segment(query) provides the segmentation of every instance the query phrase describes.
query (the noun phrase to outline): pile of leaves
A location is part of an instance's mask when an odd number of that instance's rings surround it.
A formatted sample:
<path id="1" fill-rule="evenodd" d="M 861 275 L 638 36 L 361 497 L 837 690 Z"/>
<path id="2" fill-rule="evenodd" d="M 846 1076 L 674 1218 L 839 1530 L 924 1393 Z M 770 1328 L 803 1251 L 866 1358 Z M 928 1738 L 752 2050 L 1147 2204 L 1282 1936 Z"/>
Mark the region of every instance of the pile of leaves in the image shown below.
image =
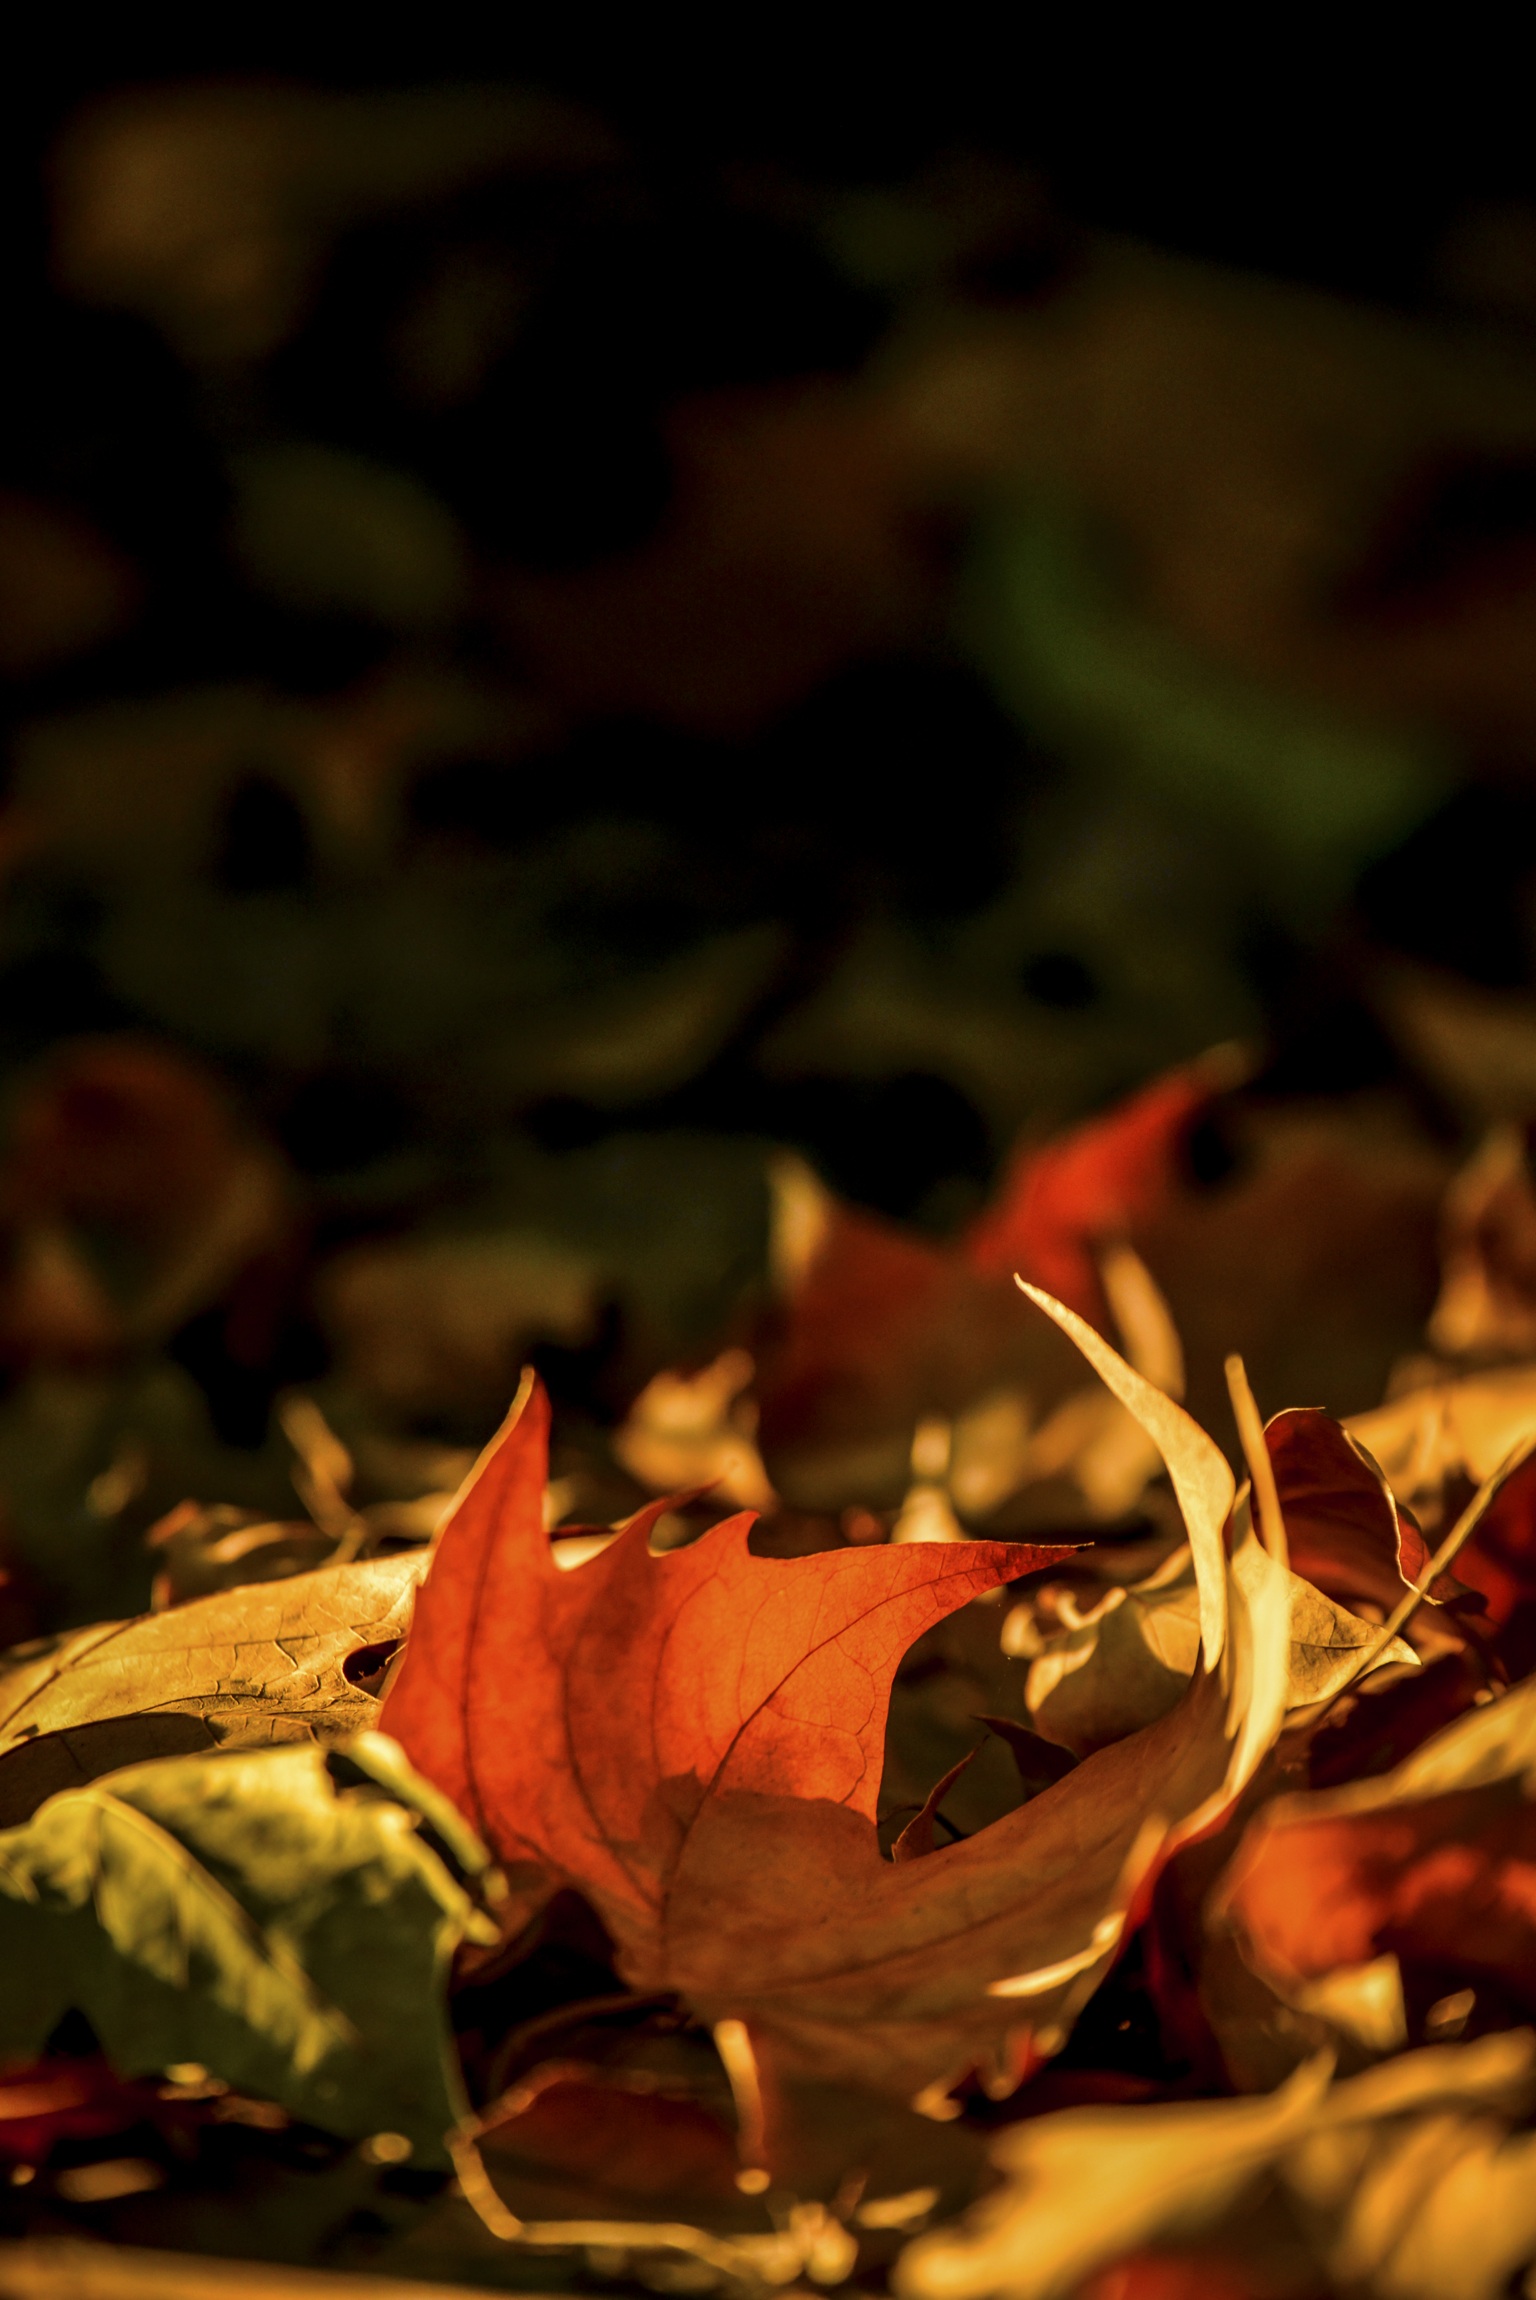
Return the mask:
<path id="1" fill-rule="evenodd" d="M 0 2128 L 14 2229 L 98 2229 L 125 2241 L 517 2284 L 753 2294 L 807 2280 L 934 2300 L 1063 2294 L 1496 2295 L 1535 2260 L 1536 1374 L 1501 1345 L 1521 1315 L 1522 1171 L 1490 1155 L 1457 1189 L 1432 1342 L 1475 1330 L 1479 1349 L 1406 1368 L 1400 1395 L 1347 1426 L 1308 1406 L 1261 1421 L 1240 1358 L 1226 1368 L 1245 1478 L 1180 1402 L 1183 1358 L 1163 1294 L 1132 1247 L 1048 1216 L 1053 1192 L 1101 1217 L 1192 1095 L 1186 1076 L 1034 1166 L 956 1258 L 907 1252 L 932 1371 L 946 1322 L 1001 1320 L 989 1259 L 1047 1266 L 1092 1318 L 1033 1284 L 1007 1285 L 1037 1385 L 910 1425 L 905 1495 L 892 1507 L 846 1413 L 900 1420 L 906 1394 L 887 1240 L 788 1174 L 786 1232 L 800 1257 L 772 1348 L 652 1382 L 613 1441 L 614 1470 L 655 1497 L 614 1524 L 572 1522 L 579 1477 L 551 1477 L 549 1400 L 532 1374 L 426 1547 L 350 1506 L 351 1460 L 316 1412 L 287 1411 L 311 1534 L 188 1509 L 161 1528 L 158 1610 L 11 1649 L 0 1677 Z M 842 1363 L 843 1441 L 809 1444 L 835 1393 Z M 869 1501 L 843 1500 L 863 1458 Z"/>

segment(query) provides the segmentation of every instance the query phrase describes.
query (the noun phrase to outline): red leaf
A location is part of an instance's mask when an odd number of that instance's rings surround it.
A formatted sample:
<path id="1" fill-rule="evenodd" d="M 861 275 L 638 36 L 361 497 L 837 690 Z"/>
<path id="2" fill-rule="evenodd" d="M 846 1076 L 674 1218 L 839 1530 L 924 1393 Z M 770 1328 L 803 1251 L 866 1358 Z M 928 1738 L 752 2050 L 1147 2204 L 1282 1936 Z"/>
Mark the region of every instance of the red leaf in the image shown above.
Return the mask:
<path id="1" fill-rule="evenodd" d="M 122 2081 L 100 2057 L 57 2057 L 0 2073 L 0 2162 L 37 2164 L 45 2161 L 59 2142 L 96 2139 L 151 2124 L 163 2126 L 202 2120 L 209 2112 L 207 2100 L 164 2099 L 160 2086 Z"/>
<path id="2" fill-rule="evenodd" d="M 1496 1631 L 1495 1646 L 1512 1677 L 1523 1677 L 1536 1668 L 1536 1455 L 1519 1464 L 1501 1488 L 1456 1563 L 1457 1578 L 1486 1597 L 1488 1618 Z"/>
<path id="3" fill-rule="evenodd" d="M 1042 1147 L 1031 1145 L 1020 1157 L 993 1206 L 975 1223 L 966 1242 L 967 1260 L 982 1274 L 1008 1276 L 1018 1271 L 1097 1324 L 1107 1323 L 1094 1246 L 1125 1235 L 1183 1186 L 1181 1162 L 1190 1127 L 1228 1078 L 1219 1064 L 1208 1058 L 1166 1074 L 1101 1117 Z"/>
<path id="4" fill-rule="evenodd" d="M 1262 1966 L 1291 1985 L 1392 1952 L 1403 1962 L 1450 1968 L 1471 1977 L 1487 1975 L 1536 2011 L 1536 1808 L 1514 1783 L 1453 1793 L 1392 1811 L 1301 1820 L 1260 1833 L 1241 1855 L 1228 1904 Z"/>
<path id="5" fill-rule="evenodd" d="M 1389 1612 L 1429 1562 L 1430 1553 L 1413 1518 L 1399 1509 L 1385 1476 L 1365 1450 L 1330 1415 L 1310 1407 L 1279 1412 L 1266 1426 L 1265 1435 L 1284 1516 L 1292 1569 L 1343 1605 L 1356 1607 L 1362 1600 Z M 1445 1594 L 1443 1576 L 1435 1597 Z"/>
<path id="6" fill-rule="evenodd" d="M 1527 1684 L 1498 1702 L 1473 1709 L 1413 1753 L 1391 1774 L 1331 1791 L 1280 1798 L 1251 1823 L 1217 1899 L 1220 1919 L 1236 1928 L 1246 1960 L 1284 1994 L 1337 1969 L 1395 1953 L 1403 1967 L 1483 1983 L 1536 2012 L 1536 1805 L 1530 1798 L 1529 1749 L 1536 1688 Z"/>
<path id="7" fill-rule="evenodd" d="M 781 1491 L 793 1489 L 805 1463 L 853 1449 L 866 1469 L 869 1448 L 885 1440 L 892 1449 L 897 1495 L 902 1490 L 913 1424 L 923 1414 L 957 1412 L 1003 1381 L 1022 1380 L 1030 1390 L 1052 1400 L 1082 1376 L 1049 1327 L 1025 1313 L 1009 1272 L 983 1277 L 952 1252 L 826 1194 L 818 1207 L 819 1233 L 804 1266 L 796 1271 L 758 1351 L 759 1437 Z M 845 1499 L 880 1500 L 866 1488 Z"/>

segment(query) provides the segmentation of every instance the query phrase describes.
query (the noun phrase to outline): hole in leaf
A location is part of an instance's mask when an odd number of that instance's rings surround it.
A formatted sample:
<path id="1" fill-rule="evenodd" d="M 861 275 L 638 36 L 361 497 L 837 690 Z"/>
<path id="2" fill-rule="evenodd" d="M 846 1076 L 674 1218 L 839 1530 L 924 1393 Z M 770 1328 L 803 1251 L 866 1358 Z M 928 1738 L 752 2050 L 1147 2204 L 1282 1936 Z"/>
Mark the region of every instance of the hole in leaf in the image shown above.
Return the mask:
<path id="1" fill-rule="evenodd" d="M 389 1664 L 400 1649 L 402 1640 L 388 1639 L 358 1649 L 346 1657 L 342 1666 L 344 1676 L 349 1683 L 375 1697 L 381 1693 L 385 1674 Z"/>

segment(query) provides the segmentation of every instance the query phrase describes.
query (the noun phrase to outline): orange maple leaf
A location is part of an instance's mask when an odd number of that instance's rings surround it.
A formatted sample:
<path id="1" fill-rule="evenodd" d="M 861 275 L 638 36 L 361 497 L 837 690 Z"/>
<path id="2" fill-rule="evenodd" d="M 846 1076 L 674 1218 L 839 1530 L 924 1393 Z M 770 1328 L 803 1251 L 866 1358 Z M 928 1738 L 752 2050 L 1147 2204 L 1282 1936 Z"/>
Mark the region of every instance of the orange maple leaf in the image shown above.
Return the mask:
<path id="1" fill-rule="evenodd" d="M 727 1520 L 690 1548 L 658 1556 L 647 1545 L 658 1503 L 604 1551 L 570 1573 L 556 1567 L 541 1516 L 549 1408 L 530 1384 L 444 1528 L 381 1724 L 477 1826 L 530 1902 L 564 1884 L 582 1891 L 603 1918 L 631 1986 L 677 1990 L 703 2019 L 742 2021 L 772 2075 L 819 2075 L 913 2096 L 975 2068 L 1002 2091 L 1064 2039 L 1064 2022 L 1115 1951 L 1133 1894 L 1180 1827 L 1230 1793 L 1233 1746 L 1255 1744 L 1248 1688 L 1232 1684 L 1222 1659 L 1228 1591 L 1211 1591 L 1211 1662 L 1175 1710 L 969 1840 L 899 1866 L 881 1858 L 874 1824 L 890 1683 L 903 1651 L 922 1631 L 970 1599 L 1067 1552 L 994 1542 L 848 1548 L 783 1561 L 750 1554 L 748 1515 Z M 1053 1307 L 1109 1380 L 1187 1449 L 1181 1490 L 1199 1502 L 1203 1570 L 1223 1574 L 1220 1527 L 1233 1493 L 1230 1473 L 1208 1438 L 1074 1319 Z"/>

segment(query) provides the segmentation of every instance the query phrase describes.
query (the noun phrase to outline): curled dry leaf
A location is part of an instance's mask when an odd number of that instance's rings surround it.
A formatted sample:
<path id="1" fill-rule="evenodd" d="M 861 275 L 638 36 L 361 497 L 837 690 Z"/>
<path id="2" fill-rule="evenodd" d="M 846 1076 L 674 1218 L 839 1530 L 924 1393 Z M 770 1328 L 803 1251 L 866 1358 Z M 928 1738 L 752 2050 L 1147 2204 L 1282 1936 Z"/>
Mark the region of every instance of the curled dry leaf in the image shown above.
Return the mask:
<path id="1" fill-rule="evenodd" d="M 1233 1929 L 1248 1965 L 1286 2002 L 1297 2002 L 1329 1976 L 1390 1955 L 1399 1960 L 1406 1997 L 1417 2018 L 1460 1987 L 1472 1988 L 1494 2021 L 1536 2013 L 1536 1680 L 1461 1716 L 1387 1774 L 1332 1790 L 1287 1796 L 1264 1808 L 1251 1823 L 1213 1903 L 1214 1920 Z"/>
<path id="2" fill-rule="evenodd" d="M 1073 2109 L 1016 2126 L 995 2141 L 992 2154 L 1007 2182 L 960 2226 L 916 2239 L 899 2262 L 894 2283 L 902 2300 L 1061 2300 L 1119 2258 L 1202 2239 L 1228 2249 L 1237 2262 L 1280 2269 L 1280 2290 L 1348 2289 L 1388 2300 L 1495 2300 L 1536 2251 L 1536 2136 L 1510 2131 L 1536 2098 L 1536 2044 L 1526 2031 L 1410 2054 L 1341 2083 L 1332 2083 L 1328 2057 L 1318 2055 L 1275 2092 L 1262 2098 Z M 1304 2248 L 1300 2259 L 1275 2258 L 1275 2228 L 1256 2209 L 1276 2195 Z"/>
<path id="3" fill-rule="evenodd" d="M 1523 1366 L 1412 1390 L 1369 1415 L 1353 1417 L 1347 1428 L 1380 1463 L 1399 1504 L 1412 1511 L 1437 1540 L 1444 1536 L 1475 1492 L 1503 1467 L 1505 1472 L 1455 1561 L 1454 1574 L 1439 1577 L 1432 1593 L 1455 1607 L 1453 1634 L 1470 1634 L 1492 1653 L 1505 1676 L 1519 1679 L 1536 1667 L 1536 1461 L 1528 1442 L 1536 1425 L 1536 1368 Z"/>
<path id="4" fill-rule="evenodd" d="M 1081 1756 L 1106 1746 L 1166 1715 L 1184 1692 L 1200 1650 L 1199 1593 L 1192 1558 L 1187 1548 L 1170 1555 L 1148 1578 L 1128 1588 L 1111 1587 L 1085 1612 L 1061 1600 L 1062 1626 L 1056 1632 L 1035 1633 L 1024 1699 L 1039 1732 Z M 1288 1710 L 1324 1700 L 1349 1682 L 1377 1631 L 1293 1572 L 1289 1575 L 1290 1667 L 1286 1703 Z M 1411 1648 L 1396 1638 L 1369 1665 L 1416 1662 Z M 1010 1614 L 1003 1642 L 1023 1651 L 1023 1623 Z M 1234 1571 L 1246 1570 L 1247 1550 L 1241 1543 L 1234 1551 Z"/>
<path id="5" fill-rule="evenodd" d="M 1421 1576 L 1431 1554 L 1415 1521 L 1399 1507 L 1390 1482 L 1357 1436 L 1320 1409 L 1299 1408 L 1274 1415 L 1263 1433 L 1284 1515 L 1292 1566 L 1318 1589 L 1346 1606 L 1373 1605 L 1384 1615 Z M 1428 1597 L 1437 1604 L 1443 1592 L 1437 1584 Z"/>
<path id="6" fill-rule="evenodd" d="M 1043 1301 L 1160 1445 L 1192 1524 L 1210 1658 L 1168 1717 L 1101 1754 L 973 1838 L 898 1866 L 881 1860 L 874 1823 L 889 1684 L 902 1651 L 924 1628 L 969 1599 L 1065 1553 L 998 1544 L 930 1544 L 837 1550 L 782 1561 L 751 1556 L 746 1519 L 728 1521 L 687 1550 L 652 1556 L 643 1519 L 572 1574 L 556 1570 L 540 1520 L 548 1409 L 536 1388 L 508 1422 L 439 1538 L 404 1662 L 384 1702 L 384 1725 L 485 1836 L 531 1904 L 563 1884 L 581 1890 L 604 1918 L 631 1986 L 677 1990 L 703 2019 L 742 2023 L 769 2084 L 809 2075 L 927 2099 L 973 2068 L 1001 2092 L 1053 2049 L 1117 1948 L 1133 1898 L 1175 1844 L 1225 1811 L 1278 1729 L 1286 1687 L 1286 1590 L 1259 1551 L 1249 1586 L 1228 1575 L 1221 1530 L 1233 1497 L 1231 1474 L 1211 1440 L 1064 1308 Z"/>
<path id="7" fill-rule="evenodd" d="M 317 1737 L 336 1740 L 373 1725 L 379 1710 L 354 1657 L 365 1655 L 380 1667 L 405 1634 L 414 1590 L 426 1567 L 426 1553 L 408 1553 L 230 1590 L 163 1613 L 93 1626 L 16 1655 L 0 1675 L 0 1824 L 24 1820 L 47 1798 L 128 1763 L 219 1746 L 247 1746 Z"/>

